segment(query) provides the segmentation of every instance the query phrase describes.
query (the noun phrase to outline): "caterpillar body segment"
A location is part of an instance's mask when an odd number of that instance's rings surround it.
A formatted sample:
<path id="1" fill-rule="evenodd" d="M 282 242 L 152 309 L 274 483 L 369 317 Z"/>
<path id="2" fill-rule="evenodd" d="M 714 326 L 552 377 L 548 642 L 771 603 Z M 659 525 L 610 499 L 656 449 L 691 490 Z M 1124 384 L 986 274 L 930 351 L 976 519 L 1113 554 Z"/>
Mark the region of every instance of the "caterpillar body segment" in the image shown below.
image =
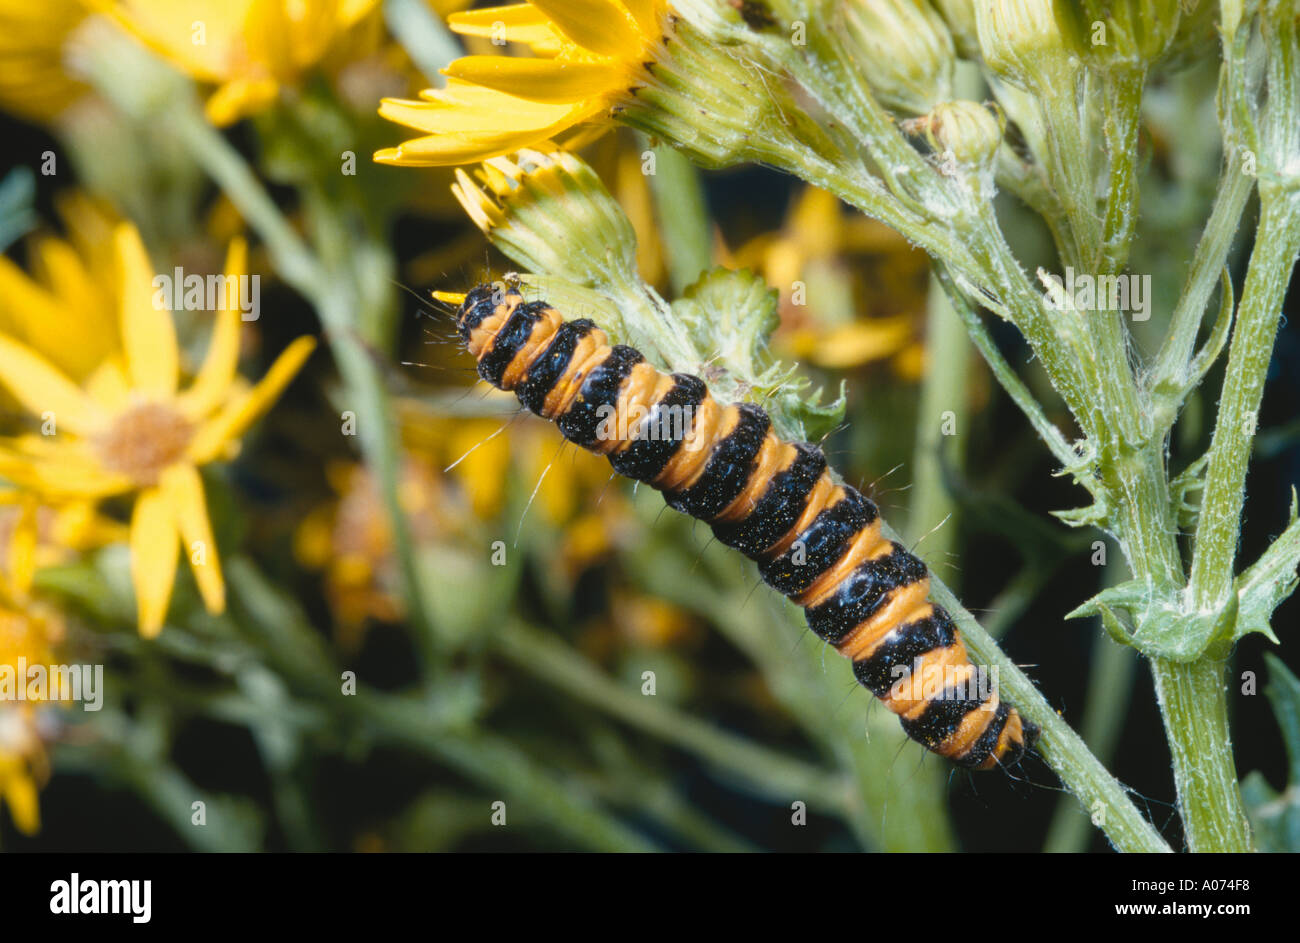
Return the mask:
<path id="1" fill-rule="evenodd" d="M 1035 741 L 1038 730 L 1001 699 L 984 670 L 971 663 L 960 633 L 947 611 L 928 600 L 929 580 L 925 565 L 901 545 L 883 538 L 877 507 L 854 488 L 834 483 L 821 450 L 805 443 L 787 443 L 774 434 L 765 411 L 751 404 L 720 405 L 697 376 L 661 373 L 631 347 L 612 344 L 591 320 L 567 320 L 544 301 L 526 302 L 515 289 L 502 294 L 483 284 L 466 295 L 457 315 L 458 330 L 484 381 L 515 394 L 525 408 L 556 423 L 566 440 L 607 457 L 616 472 L 659 489 L 671 507 L 709 523 L 718 540 L 756 561 L 763 580 L 804 608 L 810 629 L 852 661 L 855 678 L 899 717 L 908 736 L 963 767 L 983 769 L 1014 764 Z M 667 416 L 690 417 L 676 427 L 658 420 Z"/>

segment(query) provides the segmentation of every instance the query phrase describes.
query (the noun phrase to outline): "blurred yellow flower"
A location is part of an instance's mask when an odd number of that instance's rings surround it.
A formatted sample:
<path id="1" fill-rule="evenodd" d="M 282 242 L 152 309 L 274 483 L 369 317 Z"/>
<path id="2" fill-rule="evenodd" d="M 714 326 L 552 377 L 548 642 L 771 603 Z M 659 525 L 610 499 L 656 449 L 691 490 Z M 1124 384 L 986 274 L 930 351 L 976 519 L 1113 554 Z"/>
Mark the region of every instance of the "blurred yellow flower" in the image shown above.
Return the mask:
<path id="1" fill-rule="evenodd" d="M 855 214 L 846 217 L 837 196 L 808 185 L 797 195 L 780 229 L 754 238 L 725 260 L 731 267 L 750 267 L 762 273 L 767 282 L 780 291 L 782 326 L 774 342 L 794 357 L 836 370 L 889 359 L 899 375 L 909 380 L 918 379 L 923 368 L 924 349 L 917 336 L 925 305 L 925 258 L 894 231 L 877 222 Z M 863 318 L 854 313 L 864 307 L 896 313 Z"/>
<path id="2" fill-rule="evenodd" d="M 188 389 L 179 390 L 180 356 L 170 311 L 155 304 L 153 270 L 137 230 L 127 223 L 115 228 L 113 240 L 118 269 L 117 330 L 123 354 L 107 358 L 80 384 L 38 351 L 12 335 L 0 334 L 0 382 L 41 424 L 42 432 L 0 440 L 0 475 L 52 504 L 130 494 L 135 497 L 129 539 L 141 634 L 151 638 L 161 631 L 169 603 L 182 542 L 206 606 L 216 613 L 224 608 L 224 584 L 208 517 L 198 467 L 233 453 L 243 432 L 274 402 L 314 348 L 315 340 L 304 336 L 291 343 L 260 382 L 250 389 L 237 372 L 240 320 L 238 292 L 226 292 L 226 306 L 218 312 L 206 359 Z M 240 241 L 231 246 L 226 268 L 227 284 L 236 284 L 246 271 L 246 246 Z"/>
<path id="3" fill-rule="evenodd" d="M 33 834 L 39 829 L 38 786 L 48 778 L 49 770 L 41 722 L 44 705 L 26 701 L 0 701 L 0 803 L 8 806 L 14 825 L 25 834 Z M 17 672 L 20 657 L 27 666 L 53 664 L 54 660 L 53 648 L 63 638 L 63 624 L 56 614 L 46 608 L 28 604 L 19 609 L 0 597 L 0 665 Z"/>
<path id="4" fill-rule="evenodd" d="M 117 287 L 118 267 L 111 251 L 111 216 L 87 197 L 79 195 L 63 200 L 60 213 L 69 229 L 69 241 L 44 234 L 29 241 L 28 264 L 30 276 L 5 256 L 0 256 L 0 334 L 8 335 L 49 361 L 75 382 L 84 382 L 102 362 L 121 353 L 113 316 Z"/>
<path id="5" fill-rule="evenodd" d="M 37 4 L 26 0 L 0 0 L 0 108 L 27 120 L 48 123 L 87 92 L 86 87 L 68 74 L 63 65 L 63 47 L 68 36 L 86 16 L 86 8 L 80 0 L 46 0 Z"/>
<path id="6" fill-rule="evenodd" d="M 295 556 L 304 566 L 323 571 L 326 595 L 337 620 L 341 645 L 348 650 L 358 647 L 365 620 L 396 621 L 405 614 L 399 589 L 392 537 L 386 509 L 374 477 L 361 463 L 333 462 L 325 471 L 337 498 L 312 510 L 296 531 L 294 541 Z M 427 543 L 442 531 L 444 498 L 440 471 L 427 457 L 408 455 L 403 465 L 399 486 L 399 499 L 417 544 Z"/>
<path id="7" fill-rule="evenodd" d="M 207 103 L 207 116 L 215 125 L 225 126 L 265 108 L 278 97 L 283 87 L 296 85 L 306 72 L 316 66 L 359 22 L 378 7 L 378 0 L 119 0 L 90 0 L 138 39 L 196 79 L 218 85 Z"/>
<path id="8" fill-rule="evenodd" d="M 36 494 L 16 489 L 0 490 L 0 592 L 19 600 L 25 599 L 30 591 L 35 572 L 40 568 L 66 562 L 74 553 L 126 539 L 127 534 L 122 526 L 98 513 L 93 502 L 78 500 L 56 507 L 42 503 Z"/>
<path id="9" fill-rule="evenodd" d="M 592 122 L 637 84 L 646 63 L 657 58 L 667 6 L 664 0 L 533 0 L 528 3 L 456 13 L 449 18 L 450 29 L 468 36 L 487 37 L 499 46 L 511 42 L 528 46 L 535 57 L 495 55 L 461 57 L 442 70 L 450 78 L 445 88 L 422 91 L 422 101 L 387 99 L 380 106 L 380 115 L 426 135 L 375 153 L 375 161 L 410 166 L 432 166 L 476 162 L 540 144 L 578 126 Z"/>

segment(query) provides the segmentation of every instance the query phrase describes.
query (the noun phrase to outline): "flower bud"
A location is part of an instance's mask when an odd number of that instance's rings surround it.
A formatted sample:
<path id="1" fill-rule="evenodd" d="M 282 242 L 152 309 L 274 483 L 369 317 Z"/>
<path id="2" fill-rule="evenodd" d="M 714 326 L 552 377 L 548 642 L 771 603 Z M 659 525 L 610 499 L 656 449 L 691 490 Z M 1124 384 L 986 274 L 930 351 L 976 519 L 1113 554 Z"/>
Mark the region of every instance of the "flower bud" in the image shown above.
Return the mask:
<path id="1" fill-rule="evenodd" d="M 623 211 L 587 163 L 564 151 L 521 150 L 511 157 L 499 157 L 483 162 L 473 176 L 458 168 L 452 191 L 472 220 L 493 243 L 525 270 L 545 273 L 592 285 L 636 279 L 636 236 Z"/>
<path id="2" fill-rule="evenodd" d="M 980 199 L 991 199 L 994 194 L 994 165 L 1005 129 L 1005 118 L 997 105 L 984 105 L 965 100 L 945 102 L 937 105 L 927 114 L 902 123 L 903 130 L 911 134 L 920 134 L 934 151 L 941 171 L 948 175 L 962 177 Z"/>
<path id="3" fill-rule="evenodd" d="M 773 88 L 759 69 L 751 63 L 733 55 L 686 20 L 677 19 L 674 24 L 665 52 L 647 67 L 648 78 L 616 104 L 615 112 L 621 121 L 669 142 L 706 168 L 721 168 L 756 158 L 754 147 L 763 140 L 766 127 L 781 120 L 781 88 Z"/>
<path id="4" fill-rule="evenodd" d="M 836 6 L 842 22 L 844 39 L 853 59 L 881 102 L 887 106 L 917 113 L 925 113 L 934 103 L 951 97 L 953 67 L 956 57 L 952 37 L 942 18 L 924 0 L 847 0 Z"/>
<path id="5" fill-rule="evenodd" d="M 1063 87 L 1073 79 L 1070 58 L 1074 38 L 1064 33 L 1055 15 L 1053 0 L 976 0 L 977 29 L 984 61 L 997 76 L 1025 90 L 1032 91 Z"/>
<path id="6" fill-rule="evenodd" d="M 1054 0 L 1055 13 L 1063 28 L 1077 38 L 1081 53 L 1099 65 L 1124 64 L 1139 66 L 1151 64 L 1163 58 L 1174 42 L 1181 19 L 1182 4 L 1177 0 Z"/>

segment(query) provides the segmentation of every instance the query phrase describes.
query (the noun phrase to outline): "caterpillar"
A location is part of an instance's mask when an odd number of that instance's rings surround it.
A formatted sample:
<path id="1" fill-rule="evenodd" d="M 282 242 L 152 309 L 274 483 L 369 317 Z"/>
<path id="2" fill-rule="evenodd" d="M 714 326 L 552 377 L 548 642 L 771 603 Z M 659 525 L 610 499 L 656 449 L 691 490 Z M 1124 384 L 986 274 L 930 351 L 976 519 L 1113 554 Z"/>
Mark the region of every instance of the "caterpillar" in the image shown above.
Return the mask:
<path id="1" fill-rule="evenodd" d="M 823 452 L 811 444 L 786 442 L 773 433 L 768 415 L 754 403 L 720 405 L 698 376 L 661 373 L 633 347 L 609 344 L 607 335 L 588 319 L 567 320 L 545 301 L 527 302 L 515 287 L 503 292 L 486 283 L 465 294 L 456 315 L 458 335 L 477 362 L 478 375 L 494 387 L 514 393 L 524 408 L 555 423 L 566 440 L 606 457 L 616 472 L 660 490 L 669 506 L 708 523 L 718 540 L 756 561 L 763 580 L 804 609 L 810 630 L 851 660 L 856 680 L 898 716 L 908 737 L 964 768 L 981 769 L 1012 765 L 1035 743 L 1039 731 L 991 688 L 985 669 L 974 667 L 951 614 L 930 600 L 927 566 L 898 543 L 884 538 L 877 506 L 855 489 L 833 481 Z M 674 429 L 657 418 L 689 416 Z"/>

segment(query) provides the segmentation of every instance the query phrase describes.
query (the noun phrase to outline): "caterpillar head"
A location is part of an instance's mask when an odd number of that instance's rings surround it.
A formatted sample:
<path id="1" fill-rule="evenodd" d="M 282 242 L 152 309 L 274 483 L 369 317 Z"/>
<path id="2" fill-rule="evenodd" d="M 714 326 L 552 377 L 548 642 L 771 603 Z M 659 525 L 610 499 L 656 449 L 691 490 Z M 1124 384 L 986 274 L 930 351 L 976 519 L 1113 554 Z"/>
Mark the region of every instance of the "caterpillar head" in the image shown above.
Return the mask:
<path id="1" fill-rule="evenodd" d="M 1026 753 L 1033 749 L 1039 738 L 1041 732 L 1039 727 L 1022 716 L 1017 714 L 1020 725 L 1020 738 L 1011 738 L 1001 756 L 997 758 L 997 764 L 1004 768 L 1018 764 Z"/>
<path id="2" fill-rule="evenodd" d="M 484 283 L 479 285 L 466 294 L 456 316 L 458 332 L 463 342 L 470 343 L 472 332 L 485 321 L 504 307 L 506 315 L 524 300 L 518 289 L 512 286 L 504 288 L 499 284 Z"/>

